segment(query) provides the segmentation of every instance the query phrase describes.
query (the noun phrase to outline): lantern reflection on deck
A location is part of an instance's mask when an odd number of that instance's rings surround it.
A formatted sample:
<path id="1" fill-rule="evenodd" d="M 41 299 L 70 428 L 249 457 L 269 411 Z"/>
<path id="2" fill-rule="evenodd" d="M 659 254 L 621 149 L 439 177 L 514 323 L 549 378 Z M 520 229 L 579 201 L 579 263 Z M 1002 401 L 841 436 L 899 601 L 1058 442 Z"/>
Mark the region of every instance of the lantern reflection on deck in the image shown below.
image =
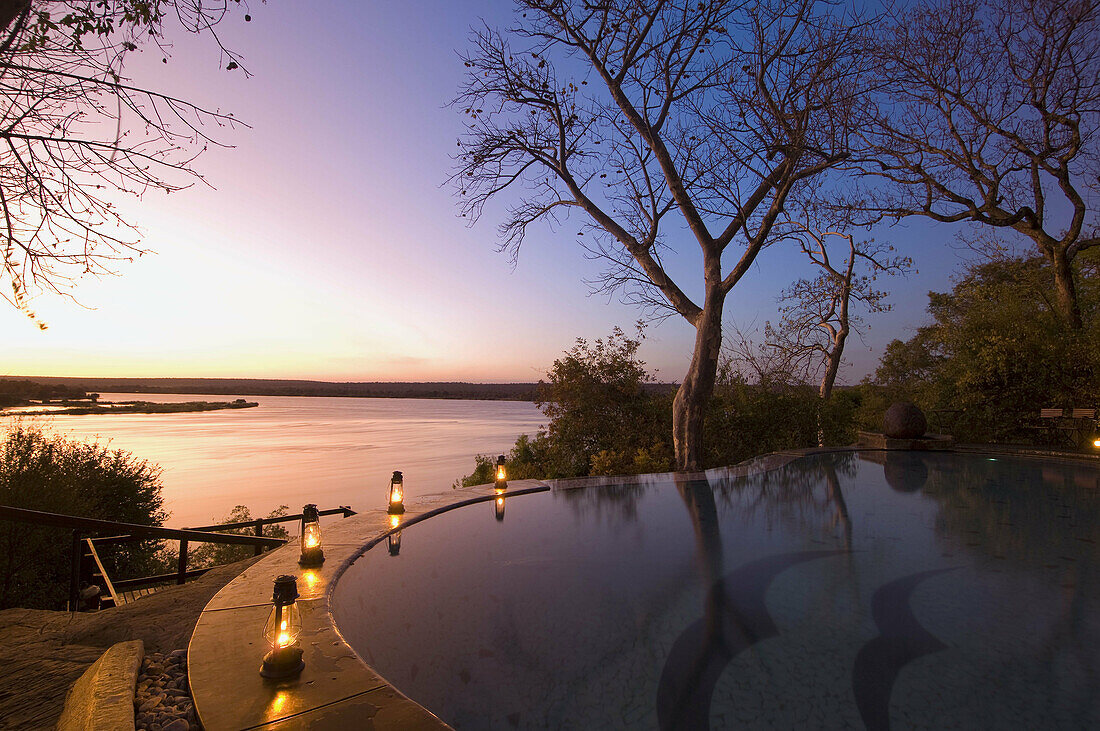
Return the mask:
<path id="1" fill-rule="evenodd" d="M 389 555 L 394 556 L 399 555 L 401 544 L 401 530 L 388 534 L 387 540 Z M 400 518 L 394 514 L 390 519 L 390 523 L 391 529 L 397 528 L 400 523 Z"/>
<path id="2" fill-rule="evenodd" d="M 507 488 L 505 461 L 505 455 L 500 455 L 497 460 L 496 464 L 495 483 L 497 489 L 503 489 Z"/>
<path id="3" fill-rule="evenodd" d="M 286 678 L 297 674 L 305 667 L 302 658 L 303 652 L 297 641 L 302 628 L 301 616 L 295 601 L 299 597 L 295 577 L 283 574 L 275 579 L 272 602 L 273 606 L 264 629 L 264 635 L 271 649 L 264 657 L 260 672 L 263 676 L 271 678 Z"/>
<path id="4" fill-rule="evenodd" d="M 317 567 L 323 564 L 324 556 L 321 541 L 321 529 L 319 523 L 319 514 L 315 504 L 307 504 L 303 508 L 301 527 L 301 553 L 298 564 L 303 567 Z"/>
<path id="5" fill-rule="evenodd" d="M 496 497 L 494 501 L 494 516 L 497 521 L 503 521 L 505 512 L 505 499 L 502 489 L 498 489 Z"/>
<path id="6" fill-rule="evenodd" d="M 391 478 L 388 513 L 391 515 L 399 515 L 404 513 L 405 509 L 403 505 L 403 479 L 401 471 L 394 471 Z"/>

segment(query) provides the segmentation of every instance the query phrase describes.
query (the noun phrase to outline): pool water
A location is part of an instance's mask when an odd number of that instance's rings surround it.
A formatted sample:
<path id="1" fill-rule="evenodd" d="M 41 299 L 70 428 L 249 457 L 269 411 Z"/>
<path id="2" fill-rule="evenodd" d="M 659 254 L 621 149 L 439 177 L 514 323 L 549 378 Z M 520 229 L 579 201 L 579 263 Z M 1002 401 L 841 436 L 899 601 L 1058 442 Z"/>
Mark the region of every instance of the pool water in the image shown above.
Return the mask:
<path id="1" fill-rule="evenodd" d="M 334 600 L 336 625 L 358 654 L 397 688 L 457 728 L 720 728 L 733 726 L 859 728 L 1100 728 L 1100 469 L 1091 465 L 939 453 L 848 452 L 805 457 L 777 470 L 742 479 L 711 472 L 705 482 L 652 481 L 643 485 L 583 488 L 507 498 L 499 521 L 492 501 L 457 509 L 402 530 L 400 552 L 392 556 L 384 543 L 363 555 L 337 583 Z"/>

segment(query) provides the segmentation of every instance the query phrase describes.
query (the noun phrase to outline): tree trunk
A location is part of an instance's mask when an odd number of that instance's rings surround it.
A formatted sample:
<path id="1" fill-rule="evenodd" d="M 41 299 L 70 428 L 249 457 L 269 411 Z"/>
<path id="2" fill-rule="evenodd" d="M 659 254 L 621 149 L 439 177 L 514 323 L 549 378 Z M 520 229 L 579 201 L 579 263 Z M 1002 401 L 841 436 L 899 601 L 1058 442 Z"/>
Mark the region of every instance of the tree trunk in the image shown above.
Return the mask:
<path id="1" fill-rule="evenodd" d="M 842 328 L 837 334 L 833 346 L 828 355 L 827 369 L 822 379 L 819 390 L 819 395 L 822 401 L 829 399 L 834 386 L 840 364 L 842 360 L 842 355 L 848 332 L 846 328 Z"/>
<path id="2" fill-rule="evenodd" d="M 713 391 L 722 339 L 722 315 L 725 295 L 715 288 L 707 293 L 703 309 L 696 324 L 697 332 L 692 360 L 687 373 L 676 394 L 673 405 L 673 437 L 677 470 L 691 471 L 700 469 L 703 462 L 703 430 L 706 407 Z"/>
<path id="3" fill-rule="evenodd" d="M 1083 324 L 1073 277 L 1073 269 L 1065 251 L 1055 247 L 1050 253 L 1050 258 L 1054 273 L 1056 302 L 1059 316 L 1065 326 L 1071 331 L 1082 330 Z"/>

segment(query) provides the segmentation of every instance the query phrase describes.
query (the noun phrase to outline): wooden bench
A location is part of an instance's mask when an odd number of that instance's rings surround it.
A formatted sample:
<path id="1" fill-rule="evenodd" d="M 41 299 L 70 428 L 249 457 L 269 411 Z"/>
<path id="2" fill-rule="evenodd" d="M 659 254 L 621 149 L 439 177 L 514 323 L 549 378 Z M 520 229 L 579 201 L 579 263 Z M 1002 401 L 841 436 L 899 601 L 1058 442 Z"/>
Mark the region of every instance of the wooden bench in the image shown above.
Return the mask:
<path id="1" fill-rule="evenodd" d="M 1054 447 L 1058 442 L 1065 442 L 1068 447 L 1070 438 L 1064 427 L 1064 409 L 1060 408 L 1049 407 L 1040 409 L 1037 423 L 1024 425 L 1024 429 L 1041 433 L 1041 443 Z"/>

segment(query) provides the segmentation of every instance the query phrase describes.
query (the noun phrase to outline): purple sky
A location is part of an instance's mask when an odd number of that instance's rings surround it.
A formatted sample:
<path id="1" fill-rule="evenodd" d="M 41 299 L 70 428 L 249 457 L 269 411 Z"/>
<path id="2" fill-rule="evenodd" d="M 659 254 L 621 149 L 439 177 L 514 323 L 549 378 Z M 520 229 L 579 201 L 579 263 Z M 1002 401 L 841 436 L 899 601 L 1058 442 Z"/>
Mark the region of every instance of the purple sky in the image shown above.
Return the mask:
<path id="1" fill-rule="evenodd" d="M 215 136 L 234 148 L 208 150 L 196 164 L 211 186 L 118 201 L 156 253 L 120 268 L 120 276 L 79 281 L 76 293 L 80 303 L 42 295 L 33 306 L 50 327 L 44 333 L 10 307 L 0 311 L 10 374 L 37 375 L 315 378 L 329 380 L 536 380 L 578 336 L 599 338 L 617 324 L 629 330 L 638 311 L 590 294 L 585 282 L 600 270 L 577 246 L 572 222 L 556 233 L 542 227 L 529 236 L 515 269 L 496 249 L 496 217 L 491 211 L 472 229 L 458 216 L 447 178 L 463 117 L 447 106 L 465 71 L 456 54 L 466 46 L 468 29 L 483 19 L 500 26 L 510 18 L 509 5 L 499 1 L 322 1 L 253 4 L 251 24 L 235 17 L 219 29 L 227 46 L 240 52 L 252 77 L 224 70 L 211 43 L 178 36 L 167 66 L 156 49 L 136 55 L 127 70 L 136 81 L 233 114 L 252 128 L 216 131 Z M 885 343 L 923 324 L 927 290 L 943 290 L 962 261 L 951 244 L 954 229 L 920 223 L 878 232 L 915 260 L 920 273 L 889 281 L 895 311 L 874 317 L 866 342 L 851 340 L 844 380 L 853 383 L 874 367 Z M 766 251 L 727 301 L 726 325 L 750 331 L 775 318 L 775 296 L 796 276 L 812 274 L 800 255 L 776 248 Z M 689 360 L 694 330 L 676 317 L 650 329 L 641 354 L 662 380 L 679 380 Z M 672 268 L 688 293 L 698 293 L 701 278 L 696 245 L 683 238 Z"/>

